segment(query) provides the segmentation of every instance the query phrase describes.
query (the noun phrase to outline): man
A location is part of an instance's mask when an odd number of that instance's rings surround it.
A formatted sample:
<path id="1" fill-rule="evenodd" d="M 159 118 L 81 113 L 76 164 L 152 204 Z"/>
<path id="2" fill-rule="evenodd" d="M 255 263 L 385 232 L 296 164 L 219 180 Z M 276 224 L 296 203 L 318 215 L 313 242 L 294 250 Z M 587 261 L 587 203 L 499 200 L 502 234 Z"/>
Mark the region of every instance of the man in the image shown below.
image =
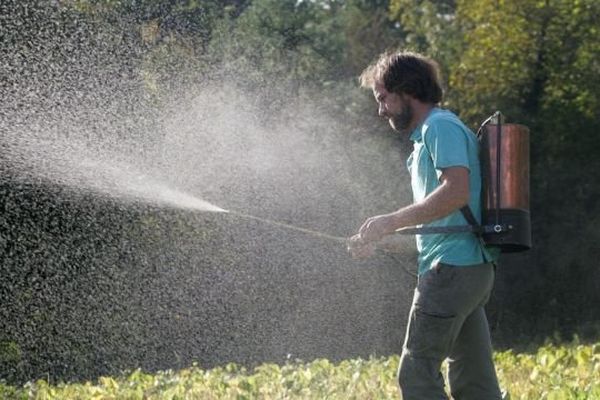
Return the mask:
<path id="1" fill-rule="evenodd" d="M 493 363 L 489 329 L 484 309 L 493 285 L 494 275 L 493 257 L 481 245 L 474 233 L 466 233 L 417 235 L 418 263 L 418 280 L 409 317 L 409 321 L 398 374 L 400 390 L 403 400 L 447 399 L 440 367 L 444 359 L 449 360 L 449 384 L 452 397 L 457 400 L 475 400 L 502 399 Z M 384 53 L 361 74 L 360 81 L 362 86 L 372 89 L 379 108 L 379 115 L 388 119 L 392 129 L 409 136 L 415 146 L 407 162 L 410 174 L 414 203 L 391 213 L 368 218 L 350 240 L 349 249 L 353 256 L 361 258 L 372 255 L 378 240 L 402 227 L 426 224 L 428 226 L 452 226 L 469 224 L 459 209 L 468 204 L 479 223 L 481 182 L 477 138 L 453 113 L 438 107 L 442 94 L 437 66 L 434 61 L 414 52 Z"/>

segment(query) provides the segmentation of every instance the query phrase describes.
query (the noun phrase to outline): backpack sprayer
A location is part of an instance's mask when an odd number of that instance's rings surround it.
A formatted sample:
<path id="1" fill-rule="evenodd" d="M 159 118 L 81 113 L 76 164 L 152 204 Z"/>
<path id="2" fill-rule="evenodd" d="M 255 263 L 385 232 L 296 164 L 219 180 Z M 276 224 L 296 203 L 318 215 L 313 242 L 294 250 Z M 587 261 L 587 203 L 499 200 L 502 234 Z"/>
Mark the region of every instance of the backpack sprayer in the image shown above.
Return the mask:
<path id="1" fill-rule="evenodd" d="M 502 252 L 519 252 L 532 248 L 529 202 L 529 130 L 525 125 L 503 123 L 501 111 L 497 111 L 485 120 L 477 131 L 477 137 L 479 141 L 482 180 L 482 224 L 478 224 L 467 204 L 460 211 L 470 225 L 439 227 L 408 227 L 397 230 L 396 234 L 431 234 L 472 232 L 479 237 L 486 246 L 499 247 Z M 384 240 L 382 245 L 391 244 L 390 240 Z"/>
<path id="2" fill-rule="evenodd" d="M 529 205 L 529 130 L 527 126 L 516 124 L 502 124 L 502 114 L 498 111 L 484 121 L 477 133 L 477 137 L 480 141 L 480 151 L 483 181 L 483 193 L 482 238 L 486 244 L 500 247 L 503 252 L 517 252 L 527 250 L 532 247 L 531 229 Z"/>

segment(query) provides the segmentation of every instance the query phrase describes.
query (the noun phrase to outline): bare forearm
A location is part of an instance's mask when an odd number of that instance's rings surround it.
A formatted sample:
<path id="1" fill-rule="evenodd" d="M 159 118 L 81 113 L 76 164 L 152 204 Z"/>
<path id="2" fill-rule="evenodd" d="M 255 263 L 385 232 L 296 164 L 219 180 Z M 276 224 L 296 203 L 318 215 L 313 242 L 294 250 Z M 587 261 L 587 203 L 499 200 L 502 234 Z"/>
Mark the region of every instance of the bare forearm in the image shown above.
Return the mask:
<path id="1" fill-rule="evenodd" d="M 377 241 L 384 235 L 392 233 L 396 230 L 404 227 L 427 223 L 446 216 L 465 205 L 469 198 L 469 170 L 462 167 L 452 167 L 443 170 L 440 180 L 440 185 L 420 202 L 410 205 L 392 213 L 368 218 L 358 231 L 357 240 L 364 242 Z"/>
<path id="2" fill-rule="evenodd" d="M 422 201 L 408 206 L 390 214 L 391 219 L 393 222 L 393 230 L 408 226 L 423 224 L 442 218 L 462 207 L 468 202 L 468 191 L 465 196 L 464 191 L 457 191 L 450 185 L 446 184 L 442 184 Z"/>

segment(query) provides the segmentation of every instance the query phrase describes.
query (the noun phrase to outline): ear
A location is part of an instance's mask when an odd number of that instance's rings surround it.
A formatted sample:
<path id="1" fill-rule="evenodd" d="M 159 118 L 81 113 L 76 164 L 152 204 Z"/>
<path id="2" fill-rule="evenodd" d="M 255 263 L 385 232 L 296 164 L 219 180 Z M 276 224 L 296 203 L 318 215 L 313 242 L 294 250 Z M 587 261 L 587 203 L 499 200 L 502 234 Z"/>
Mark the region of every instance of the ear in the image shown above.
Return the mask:
<path id="1" fill-rule="evenodd" d="M 410 106 L 414 109 L 416 108 L 417 110 L 421 108 L 422 106 L 426 104 L 411 95 L 407 94 L 403 94 L 404 98 L 403 99 L 404 102 L 411 105 Z"/>

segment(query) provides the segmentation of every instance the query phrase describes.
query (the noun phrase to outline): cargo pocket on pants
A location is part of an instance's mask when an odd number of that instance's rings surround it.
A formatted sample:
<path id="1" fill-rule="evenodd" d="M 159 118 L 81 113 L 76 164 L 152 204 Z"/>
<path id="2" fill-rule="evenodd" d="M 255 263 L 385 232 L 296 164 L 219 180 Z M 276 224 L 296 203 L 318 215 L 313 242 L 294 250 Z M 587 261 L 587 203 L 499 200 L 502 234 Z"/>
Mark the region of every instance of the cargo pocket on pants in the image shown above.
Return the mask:
<path id="1" fill-rule="evenodd" d="M 406 348 L 412 357 L 423 357 L 437 359 L 444 359 L 449 355 L 451 342 L 454 335 L 455 325 L 457 318 L 453 316 L 438 315 L 426 312 L 420 309 L 415 309 L 411 319 L 406 344 Z"/>

